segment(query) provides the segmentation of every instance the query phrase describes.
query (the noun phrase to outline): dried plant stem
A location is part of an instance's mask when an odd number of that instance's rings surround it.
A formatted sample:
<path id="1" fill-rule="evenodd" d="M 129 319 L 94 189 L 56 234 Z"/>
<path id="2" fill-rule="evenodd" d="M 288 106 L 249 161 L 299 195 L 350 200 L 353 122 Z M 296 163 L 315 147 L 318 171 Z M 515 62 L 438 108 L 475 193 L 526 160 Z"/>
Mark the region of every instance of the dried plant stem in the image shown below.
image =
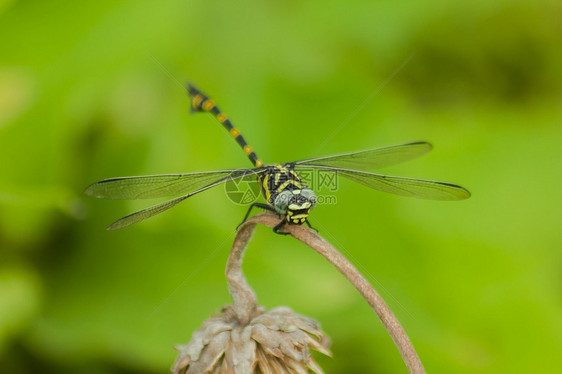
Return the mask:
<path id="1" fill-rule="evenodd" d="M 244 251 L 250 239 L 256 224 L 252 222 L 247 221 L 239 228 L 228 259 L 225 273 L 227 279 L 229 292 L 233 299 L 233 310 L 238 321 L 243 325 L 247 324 L 254 315 L 257 308 L 257 299 L 255 294 L 247 282 L 244 276 L 241 268 L 242 264 Z"/>
<path id="2" fill-rule="evenodd" d="M 425 370 L 417 354 L 406 333 L 395 316 L 379 294 L 352 264 L 328 242 L 315 232 L 304 226 L 292 225 L 286 225 L 282 231 L 287 232 L 297 239 L 313 249 L 324 257 L 336 267 L 357 289 L 377 314 L 396 345 L 410 373 L 425 373 Z M 240 269 L 243 252 L 257 223 L 272 227 L 278 224 L 280 220 L 279 216 L 272 213 L 267 212 L 255 216 L 246 221 L 240 228 L 237 234 L 227 266 L 227 277 L 229 284 L 229 288 L 234 299 L 233 308 L 238 318 L 245 321 L 250 319 L 256 308 L 256 299 L 255 295 L 245 280 Z"/>

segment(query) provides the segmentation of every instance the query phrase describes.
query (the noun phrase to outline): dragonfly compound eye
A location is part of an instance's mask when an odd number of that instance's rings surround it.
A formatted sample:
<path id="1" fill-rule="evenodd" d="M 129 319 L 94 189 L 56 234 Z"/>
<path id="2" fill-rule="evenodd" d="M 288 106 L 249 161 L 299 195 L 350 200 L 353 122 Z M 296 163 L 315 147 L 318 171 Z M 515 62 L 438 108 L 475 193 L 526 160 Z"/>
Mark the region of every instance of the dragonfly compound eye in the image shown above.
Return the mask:
<path id="1" fill-rule="evenodd" d="M 304 189 L 300 190 L 300 195 L 310 202 L 311 202 L 310 210 L 311 209 L 313 209 L 316 205 L 317 201 L 317 197 L 314 192 L 311 189 L 307 188 L 302 188 Z"/>
<path id="2" fill-rule="evenodd" d="M 288 206 L 293 194 L 290 190 L 285 190 L 280 193 L 277 196 L 274 201 L 274 210 L 280 214 L 285 215 L 287 212 Z"/>

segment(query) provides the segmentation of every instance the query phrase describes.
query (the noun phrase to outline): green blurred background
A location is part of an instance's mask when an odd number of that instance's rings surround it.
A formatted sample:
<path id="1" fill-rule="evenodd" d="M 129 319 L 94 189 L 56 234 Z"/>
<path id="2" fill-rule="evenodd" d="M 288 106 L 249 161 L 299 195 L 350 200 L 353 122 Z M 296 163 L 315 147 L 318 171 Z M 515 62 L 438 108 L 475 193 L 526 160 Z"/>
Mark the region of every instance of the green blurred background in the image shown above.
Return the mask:
<path id="1" fill-rule="evenodd" d="M 112 221 L 150 203 L 94 200 L 81 194 L 95 180 L 117 176 L 200 171 L 251 166 L 234 141 L 209 116 L 188 114 L 189 101 L 177 81 L 191 80 L 216 100 L 265 162 L 279 162 L 417 140 L 431 140 L 436 149 L 422 159 L 385 170 L 389 173 L 448 181 L 466 186 L 474 195 L 463 202 L 434 202 L 391 196 L 343 180 L 337 194 L 337 205 L 317 207 L 310 219 L 323 235 L 365 271 L 401 320 L 429 373 L 554 373 L 560 371 L 562 338 L 561 172 L 562 70 L 562 3 L 558 1 L 474 1 L 462 5 L 447 1 L 76 1 L 0 1 L 0 373 L 166 373 L 176 356 L 173 345 L 187 342 L 204 319 L 230 300 L 223 273 L 234 230 L 247 208 L 230 203 L 221 187 L 205 192 L 155 218 L 120 231 L 109 232 L 104 229 Z M 333 341 L 333 358 L 317 358 L 327 373 L 394 373 L 406 371 L 397 351 L 375 314 L 340 274 L 309 248 L 260 226 L 247 251 L 244 268 L 261 304 L 269 308 L 285 305 L 320 322 Z"/>

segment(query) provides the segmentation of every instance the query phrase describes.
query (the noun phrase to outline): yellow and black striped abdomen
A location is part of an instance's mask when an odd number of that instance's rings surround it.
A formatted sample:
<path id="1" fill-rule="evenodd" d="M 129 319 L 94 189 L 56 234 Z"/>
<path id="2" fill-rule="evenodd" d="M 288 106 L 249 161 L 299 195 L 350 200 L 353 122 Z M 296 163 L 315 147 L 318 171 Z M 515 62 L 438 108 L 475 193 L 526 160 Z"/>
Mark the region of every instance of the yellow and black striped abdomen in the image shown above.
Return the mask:
<path id="1" fill-rule="evenodd" d="M 246 142 L 242 135 L 240 133 L 232 124 L 225 114 L 223 114 L 213 101 L 192 85 L 188 83 L 187 88 L 188 92 L 191 98 L 191 110 L 195 112 L 207 112 L 211 114 L 222 124 L 241 147 L 255 167 L 259 167 L 263 165 L 262 161 L 257 156 L 251 147 Z"/>

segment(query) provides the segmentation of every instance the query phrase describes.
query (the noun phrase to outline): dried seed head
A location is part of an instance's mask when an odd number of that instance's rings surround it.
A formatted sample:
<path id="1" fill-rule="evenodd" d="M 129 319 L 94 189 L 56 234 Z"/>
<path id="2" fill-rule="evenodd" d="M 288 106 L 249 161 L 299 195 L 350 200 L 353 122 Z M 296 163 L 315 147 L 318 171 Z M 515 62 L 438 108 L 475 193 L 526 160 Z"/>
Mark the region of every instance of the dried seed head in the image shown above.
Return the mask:
<path id="1" fill-rule="evenodd" d="M 237 319 L 231 307 L 227 305 L 220 316 L 208 318 L 194 334 L 191 341 L 185 345 L 177 346 L 180 353 L 172 369 L 173 374 L 214 373 L 239 373 L 243 374 L 280 373 L 307 373 L 311 371 L 318 374 L 323 372 L 312 358 L 310 350 L 313 349 L 329 356 L 329 339 L 321 330 L 319 325 L 315 320 L 296 314 L 288 307 L 279 307 L 266 312 L 264 308 L 258 308 L 248 324 L 241 324 Z"/>

